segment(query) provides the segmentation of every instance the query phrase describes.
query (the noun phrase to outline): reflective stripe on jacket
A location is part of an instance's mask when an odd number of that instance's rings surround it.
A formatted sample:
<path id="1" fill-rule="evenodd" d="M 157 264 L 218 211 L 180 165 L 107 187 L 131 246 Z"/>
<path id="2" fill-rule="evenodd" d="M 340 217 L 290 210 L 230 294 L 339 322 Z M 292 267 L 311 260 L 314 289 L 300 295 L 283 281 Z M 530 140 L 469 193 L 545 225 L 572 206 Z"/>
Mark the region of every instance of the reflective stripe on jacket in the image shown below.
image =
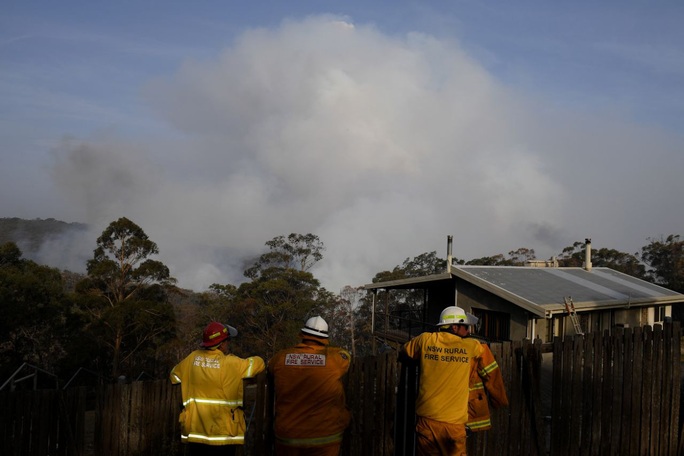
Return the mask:
<path id="1" fill-rule="evenodd" d="M 471 431 L 476 432 L 488 430 L 492 427 L 489 405 L 490 403 L 494 409 L 509 405 L 501 371 L 488 345 L 481 343 L 484 351 L 479 361 L 471 364 L 469 388 L 468 413 L 468 421 L 466 425 Z"/>
<path id="2" fill-rule="evenodd" d="M 213 445 L 243 444 L 246 425 L 242 408 L 243 402 L 243 379 L 252 377 L 265 369 L 264 360 L 257 356 L 243 359 L 233 355 L 225 355 L 219 349 L 209 350 L 195 350 L 176 366 L 170 374 L 171 382 L 181 384 L 183 407 L 179 419 L 181 426 L 181 438 L 183 442 L 192 442 Z"/>
<path id="3" fill-rule="evenodd" d="M 349 369 L 351 356 L 345 349 L 329 346 L 327 339 L 306 335 L 298 345 L 280 351 L 268 362 L 268 369 L 274 380 L 275 390 L 275 417 L 274 430 L 278 442 L 294 446 L 310 446 L 325 445 L 342 440 L 343 433 L 350 421 L 351 416 L 346 404 L 345 392 L 342 379 Z"/>

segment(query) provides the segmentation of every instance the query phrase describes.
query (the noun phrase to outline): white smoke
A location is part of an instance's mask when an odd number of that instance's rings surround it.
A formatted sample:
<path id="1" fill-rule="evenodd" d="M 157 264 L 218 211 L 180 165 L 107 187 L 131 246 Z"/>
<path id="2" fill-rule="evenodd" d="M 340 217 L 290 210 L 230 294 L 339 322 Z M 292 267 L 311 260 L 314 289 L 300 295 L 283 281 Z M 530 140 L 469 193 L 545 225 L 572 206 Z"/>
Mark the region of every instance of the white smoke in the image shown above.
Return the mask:
<path id="1" fill-rule="evenodd" d="M 655 204 L 678 204 L 672 193 L 683 194 L 678 172 L 684 169 L 681 156 L 675 163 L 661 163 L 658 150 L 665 156 L 682 142 L 645 128 L 640 131 L 617 121 L 607 127 L 603 119 L 585 119 L 543 108 L 542 102 L 504 87 L 456 43 L 421 34 L 390 37 L 367 25 L 349 23 L 335 17 L 319 16 L 299 21 L 287 21 L 274 30 L 248 30 L 214 61 L 186 60 L 176 73 L 150 82 L 143 91 L 147 102 L 174 131 L 174 138 L 128 141 L 112 136 L 65 141 L 57 152 L 53 175 L 73 207 L 81 208 L 78 217 L 92 227 L 90 253 L 99 234 L 109 222 L 125 216 L 139 224 L 160 249 L 160 256 L 183 286 L 201 291 L 213 283 L 239 283 L 246 260 L 260 253 L 265 242 L 278 235 L 314 233 L 328 246 L 322 262 L 312 272 L 332 291 L 370 282 L 374 274 L 399 264 L 406 258 L 434 250 L 445 258 L 447 234 L 454 235 L 454 256 L 466 260 L 526 247 L 534 249 L 545 259 L 577 240 L 592 236 L 596 245 L 628 250 L 646 245 L 646 236 L 657 235 L 643 218 Z M 663 180 L 650 184 L 624 163 L 642 159 Z M 670 219 L 672 231 L 682 226 L 680 214 Z"/>

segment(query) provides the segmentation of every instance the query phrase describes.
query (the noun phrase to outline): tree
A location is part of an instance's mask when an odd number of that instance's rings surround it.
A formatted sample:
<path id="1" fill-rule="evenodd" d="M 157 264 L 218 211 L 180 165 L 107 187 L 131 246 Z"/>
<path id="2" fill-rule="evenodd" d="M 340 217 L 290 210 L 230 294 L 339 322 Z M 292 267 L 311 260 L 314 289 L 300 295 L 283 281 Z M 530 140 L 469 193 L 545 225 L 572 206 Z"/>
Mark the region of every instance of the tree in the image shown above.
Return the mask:
<path id="1" fill-rule="evenodd" d="M 213 284 L 210 293 L 205 295 L 205 310 L 210 310 L 221 317 L 226 322 L 239 328 L 240 333 L 234 347 L 236 351 L 248 346 L 250 354 L 256 353 L 267 358 L 278 350 L 296 342 L 299 331 L 307 318 L 317 313 L 324 314 L 325 310 L 334 306 L 335 298 L 332 293 L 328 292 L 309 271 L 314 264 L 323 258 L 324 245 L 316 235 L 291 233 L 288 237 L 278 236 L 265 243 L 269 249 L 257 258 L 243 273 L 252 281 L 241 284 L 237 289 L 231 285 Z"/>
<path id="2" fill-rule="evenodd" d="M 508 252 L 509 259 L 513 262 L 514 265 L 523 266 L 527 261 L 535 259 L 536 257 L 534 249 L 532 249 L 521 247 L 514 251 Z"/>
<path id="3" fill-rule="evenodd" d="M 379 291 L 378 300 L 384 303 L 385 310 L 378 312 L 384 314 L 391 330 L 403 330 L 409 321 L 414 322 L 420 321 L 424 292 L 420 289 L 407 289 L 405 290 L 395 290 L 391 293 L 384 291 Z M 410 278 L 442 273 L 446 271 L 446 260 L 438 257 L 435 251 L 423 253 L 413 258 L 406 258 L 402 264 L 394 267 L 391 271 L 384 271 L 379 273 L 372 279 L 373 283 Z M 366 295 L 360 308 L 364 309 L 371 309 L 371 298 Z M 453 263 L 462 264 L 460 260 L 454 259 Z"/>
<path id="4" fill-rule="evenodd" d="M 66 326 L 69 315 L 69 301 L 64 292 L 61 276 L 58 269 L 43 266 L 22 258 L 22 253 L 15 243 L 10 242 L 0 245 L 0 320 L 0 375 L 6 378 L 24 362 L 34 365 L 55 373 L 61 362 L 67 355 L 65 348 Z"/>
<path id="5" fill-rule="evenodd" d="M 293 233 L 286 238 L 283 236 L 278 236 L 265 243 L 269 247 L 269 251 L 261 255 L 252 266 L 245 271 L 244 275 L 251 279 L 257 278 L 260 272 L 275 267 L 275 268 L 294 269 L 301 271 L 308 271 L 316 262 L 320 261 L 323 257 L 322 253 L 325 249 L 324 245 L 316 235 L 310 234 L 304 235 Z"/>
<path id="6" fill-rule="evenodd" d="M 126 218 L 120 218 L 109 225 L 97 240 L 97 247 L 94 251 L 94 256 L 87 264 L 88 277 L 76 288 L 82 297 L 80 301 L 83 307 L 92 318 L 91 327 L 94 337 L 111 350 L 111 375 L 115 378 L 119 376 L 121 364 L 131 359 L 132 355 L 148 344 L 152 348 L 160 343 L 160 338 L 168 337 L 173 326 L 173 311 L 168 301 L 167 288 L 175 283 L 166 265 L 148 257 L 158 254 L 158 248 L 138 225 Z"/>
<path id="7" fill-rule="evenodd" d="M 641 260 L 648 265 L 649 269 L 646 275 L 653 282 L 664 286 L 680 293 L 684 293 L 684 240 L 681 240 L 680 235 L 675 235 L 671 234 L 665 238 L 653 239 L 649 238 L 649 245 L 642 247 Z"/>
<path id="8" fill-rule="evenodd" d="M 466 265 L 491 266 L 508 266 L 513 265 L 511 261 L 506 259 L 503 254 L 495 254 L 497 255 L 474 259 L 467 261 Z"/>
<path id="9" fill-rule="evenodd" d="M 397 280 L 414 277 L 418 277 L 445 272 L 447 264 L 446 259 L 438 258 L 436 251 L 422 253 L 413 258 L 406 258 L 402 264 L 396 266 L 390 271 L 383 271 L 376 274 L 372 281 L 374 283 Z M 453 260 L 457 263 L 462 263 L 458 259 Z"/>
<path id="10" fill-rule="evenodd" d="M 320 313 L 333 302 L 333 295 L 323 288 L 311 273 L 289 268 L 276 268 L 272 267 L 260 273 L 255 280 L 240 285 L 234 311 L 235 321 L 246 330 L 242 342 L 248 344 L 256 353 L 268 358 L 278 350 L 295 343 L 300 329 L 308 317 Z"/>
<path id="11" fill-rule="evenodd" d="M 363 293 L 361 287 L 356 287 L 346 286 L 341 290 L 338 302 L 331 313 L 327 317 L 335 323 L 331 329 L 331 337 L 335 336 L 335 340 L 341 345 L 348 346 L 353 357 L 357 356 L 356 347 L 357 324 L 356 317 L 356 311 L 359 305 L 359 301 Z M 348 344 L 343 343 L 342 341 L 348 341 Z"/>
<path id="12" fill-rule="evenodd" d="M 591 262 L 593 267 L 607 267 L 638 278 L 645 278 L 645 267 L 635 255 L 630 254 L 613 249 L 601 248 L 599 249 L 593 249 L 591 253 Z M 565 247 L 562 252 L 558 257 L 559 267 L 583 267 L 585 262 L 586 250 L 586 243 L 578 241 L 571 246 Z"/>
<path id="13" fill-rule="evenodd" d="M 522 248 L 508 252 L 508 259 L 502 254 L 497 254 L 493 256 L 484 257 L 470 260 L 465 263 L 467 265 L 494 266 L 524 266 L 527 261 L 535 258 L 535 253 L 534 249 Z"/>

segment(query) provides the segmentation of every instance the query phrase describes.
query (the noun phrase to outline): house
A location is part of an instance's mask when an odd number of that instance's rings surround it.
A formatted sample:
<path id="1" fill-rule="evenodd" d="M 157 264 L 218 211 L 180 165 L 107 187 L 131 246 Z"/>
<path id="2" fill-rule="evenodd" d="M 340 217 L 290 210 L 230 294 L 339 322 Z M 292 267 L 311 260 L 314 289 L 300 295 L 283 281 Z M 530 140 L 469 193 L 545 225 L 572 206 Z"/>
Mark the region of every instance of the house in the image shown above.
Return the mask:
<path id="1" fill-rule="evenodd" d="M 376 336 L 397 342 L 401 342 L 424 331 L 433 330 L 442 308 L 454 304 L 481 318 L 477 334 L 493 341 L 515 340 L 541 338 L 543 342 L 551 342 L 554 337 L 604 331 L 616 327 L 631 327 L 658 324 L 671 318 L 673 305 L 684 305 L 684 295 L 640 279 L 603 267 L 593 268 L 591 264 L 591 241 L 586 242 L 586 261 L 584 267 L 559 267 L 556 261 L 533 261 L 524 266 L 469 266 L 452 264 L 451 245 L 452 237 L 448 236 L 447 269 L 444 273 L 364 285 L 365 289 L 373 294 L 373 326 Z M 394 293 L 404 293 L 399 303 L 390 296 Z M 406 304 L 407 291 L 411 293 L 412 303 Z"/>

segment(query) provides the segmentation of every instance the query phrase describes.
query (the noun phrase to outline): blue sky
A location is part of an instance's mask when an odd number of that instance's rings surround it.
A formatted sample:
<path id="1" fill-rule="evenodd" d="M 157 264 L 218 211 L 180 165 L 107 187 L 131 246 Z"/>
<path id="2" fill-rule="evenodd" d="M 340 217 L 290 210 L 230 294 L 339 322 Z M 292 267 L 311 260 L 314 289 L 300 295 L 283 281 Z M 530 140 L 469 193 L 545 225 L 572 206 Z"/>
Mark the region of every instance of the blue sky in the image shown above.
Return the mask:
<path id="1" fill-rule="evenodd" d="M 483 2 L 479 1 L 275 2 L 86 2 L 9 1 L 3 4 L 0 33 L 0 217 L 50 218 L 92 224 L 91 237 L 49 246 L 41 260 L 78 270 L 92 251 L 95 238 L 109 222 L 126 215 L 140 225 L 160 247 L 161 256 L 184 286 L 201 289 L 212 283 L 240 282 L 244 262 L 274 236 L 296 232 L 317 234 L 329 249 L 315 272 L 330 289 L 366 283 L 378 272 L 429 250 L 444 256 L 446 235 L 454 234 L 454 255 L 465 260 L 527 247 L 546 259 L 576 241 L 592 236 L 595 245 L 634 253 L 654 237 L 682 232 L 684 89 L 684 6 L 679 2 Z"/>

